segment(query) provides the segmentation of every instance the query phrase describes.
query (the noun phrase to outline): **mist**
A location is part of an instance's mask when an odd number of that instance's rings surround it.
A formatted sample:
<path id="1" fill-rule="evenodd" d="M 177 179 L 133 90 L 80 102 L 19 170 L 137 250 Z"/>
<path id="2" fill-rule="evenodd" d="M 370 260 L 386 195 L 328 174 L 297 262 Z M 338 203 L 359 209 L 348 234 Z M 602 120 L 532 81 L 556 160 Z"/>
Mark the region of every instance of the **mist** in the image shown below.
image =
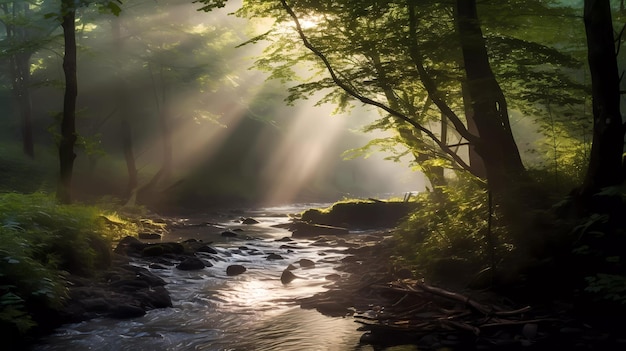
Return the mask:
<path id="1" fill-rule="evenodd" d="M 422 173 L 411 170 L 408 158 L 401 163 L 384 160 L 388 155 L 379 152 L 348 160 L 342 156 L 345 151 L 363 146 L 372 138 L 385 136 L 362 133 L 360 129 L 380 116 L 376 110 L 358 106 L 350 114 L 334 114 L 331 104 L 316 106 L 316 100 L 299 101 L 293 106 L 286 105 L 287 86 L 250 67 L 264 48 L 263 42 L 237 47 L 250 39 L 264 23 L 254 23 L 228 15 L 238 4 L 209 13 L 199 12 L 197 5 L 177 0 L 125 3 L 119 16 L 103 14 L 92 8 L 82 8 L 78 14 L 78 77 L 77 130 L 79 135 L 74 180 L 76 197 L 127 196 L 128 174 L 122 135 L 129 133 L 140 188 L 152 182 L 156 184 L 156 195 L 143 200 L 169 206 L 188 207 L 229 203 L 249 203 L 271 205 L 299 202 L 328 202 L 346 198 L 385 198 L 425 189 Z M 33 88 L 35 141 L 41 157 L 54 157 L 55 136 L 53 132 L 62 108 L 62 41 L 56 39 L 34 55 Z M 19 125 L 11 124 L 9 138 L 17 141 Z"/>

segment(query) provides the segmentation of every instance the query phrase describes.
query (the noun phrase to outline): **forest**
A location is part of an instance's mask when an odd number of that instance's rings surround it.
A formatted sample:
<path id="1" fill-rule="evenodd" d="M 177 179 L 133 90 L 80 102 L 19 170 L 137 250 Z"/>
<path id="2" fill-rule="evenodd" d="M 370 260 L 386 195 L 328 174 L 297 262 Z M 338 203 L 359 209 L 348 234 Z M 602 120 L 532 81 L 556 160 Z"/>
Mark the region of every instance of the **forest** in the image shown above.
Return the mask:
<path id="1" fill-rule="evenodd" d="M 167 261 L 179 269 L 196 258 L 204 271 L 229 263 L 225 273 L 240 283 L 260 284 L 251 272 L 277 268 L 278 288 L 301 294 L 299 280 L 326 289 L 311 267 L 342 272 L 318 274 L 333 287 L 310 296 L 277 295 L 272 302 L 289 300 L 331 317 L 354 318 L 367 333 L 357 341 L 361 350 L 409 347 L 444 350 L 576 347 L 618 349 L 625 345 L 623 317 L 626 305 L 626 187 L 625 140 L 626 124 L 621 114 L 625 57 L 622 51 L 626 14 L 624 0 L 261 0 L 257 1 L 217 0 L 4 0 L 0 2 L 0 134 L 0 329 L 16 349 L 57 350 L 70 346 L 61 339 L 40 343 L 58 327 L 80 320 L 68 311 L 77 306 L 86 311 L 80 321 L 104 316 L 141 317 L 152 310 L 184 308 L 174 287 L 179 273 L 155 274 Z M 144 266 L 150 293 L 111 312 L 100 305 L 91 313 L 75 288 L 128 280 L 119 265 Z M 167 349 L 220 349 L 227 339 L 199 344 L 182 339 Z M 255 240 L 276 243 L 285 227 L 296 241 L 269 248 Z M 263 344 L 259 338 L 258 349 L 306 349 L 307 344 Z M 298 254 L 300 271 L 293 272 L 275 262 Z M 205 291 L 237 292 L 240 286 L 209 285 Z M 321 259 L 336 247 L 346 248 L 335 261 Z M 263 268 L 253 266 L 255 252 L 266 254 Z M 352 346 L 324 345 L 317 349 L 356 349 Z M 270 297 L 277 287 L 253 288 Z M 315 325 L 320 317 L 307 315 L 308 324 Z M 114 297 L 89 294 L 90 301 Z M 149 343 L 132 345 L 138 349 L 154 347 Z M 323 250 L 301 249 L 321 243 Z M 265 228 L 264 219 L 281 223 Z M 225 278 L 207 273 L 201 279 Z M 284 205 L 298 213 L 282 213 Z M 331 329 L 328 318 L 318 322 Z M 126 343 L 100 349 L 120 349 Z M 239 349 L 257 349 L 245 343 Z"/>

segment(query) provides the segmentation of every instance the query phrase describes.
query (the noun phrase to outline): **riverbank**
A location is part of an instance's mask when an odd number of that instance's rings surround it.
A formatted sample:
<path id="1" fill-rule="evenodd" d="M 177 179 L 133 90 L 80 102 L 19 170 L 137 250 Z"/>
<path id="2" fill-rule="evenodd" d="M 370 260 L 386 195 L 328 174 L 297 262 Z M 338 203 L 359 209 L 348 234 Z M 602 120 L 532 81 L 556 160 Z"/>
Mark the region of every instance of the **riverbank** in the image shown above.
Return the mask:
<path id="1" fill-rule="evenodd" d="M 624 332 L 624 321 L 589 319 L 574 315 L 566 299 L 562 301 L 547 301 L 533 305 L 515 302 L 503 295 L 487 290 L 475 290 L 464 287 L 452 281 L 438 285 L 431 285 L 406 268 L 396 267 L 390 258 L 394 255 L 394 240 L 390 236 L 379 242 L 347 249 L 348 256 L 337 269 L 348 273 L 327 287 L 327 291 L 299 300 L 302 308 L 313 309 L 328 316 L 351 316 L 359 325 L 362 332 L 361 343 L 374 345 L 377 350 L 397 345 L 412 345 L 421 350 L 551 350 L 560 349 L 593 350 L 621 350 L 626 348 L 626 336 Z"/>
<path id="2" fill-rule="evenodd" d="M 245 217 L 243 212 L 229 212 L 216 217 L 203 214 L 191 219 L 167 219 L 168 228 L 159 239 L 123 239 L 114 258 L 113 272 L 130 271 L 138 280 L 146 280 L 146 271 L 171 284 L 161 285 L 148 283 L 150 289 L 174 291 L 191 282 L 193 286 L 186 297 L 179 294 L 172 308 L 165 309 L 163 314 L 186 312 L 186 304 L 195 306 L 198 291 L 207 295 L 208 302 L 200 307 L 212 316 L 185 331 L 191 335 L 206 328 L 207 323 L 221 329 L 227 328 L 217 311 L 225 305 L 230 319 L 243 306 L 245 313 L 273 313 L 287 306 L 299 305 L 306 310 L 314 310 L 326 316 L 353 323 L 352 330 L 361 329 L 360 348 L 370 344 L 375 350 L 396 345 L 413 345 L 421 349 L 551 349 L 564 347 L 574 349 L 619 349 L 626 345 L 619 330 L 577 318 L 570 314 L 566 302 L 554 302 L 550 305 L 524 305 L 492 292 L 471 290 L 452 280 L 435 284 L 425 281 L 408 267 L 398 267 L 392 260 L 395 244 L 391 230 L 346 231 L 338 235 L 308 235 L 304 237 L 281 235 L 284 231 L 271 229 L 288 220 L 284 215 L 256 218 Z M 141 315 L 153 310 L 154 304 L 132 302 L 127 310 L 138 314 L 132 320 L 142 320 Z M 187 349 L 227 342 L 209 335 L 203 340 L 187 341 Z M 101 310 L 103 298 L 88 298 L 96 309 L 91 316 L 115 317 L 112 313 Z M 194 258 L 195 270 L 183 271 L 177 266 L 189 258 Z M 236 326 L 243 321 L 234 317 L 230 333 L 243 332 Z M 286 333 L 297 324 L 282 323 L 281 332 Z M 111 279 L 111 274 L 103 284 L 111 288 L 114 281 L 135 279 Z M 284 272 L 292 273 L 296 280 L 283 281 Z M 208 289 L 203 284 L 216 280 L 218 285 Z M 236 341 L 245 345 L 254 344 L 254 335 L 250 340 Z M 84 308 L 84 303 L 76 298 L 74 302 Z M 304 327 L 299 333 L 307 333 L 305 320 Z M 127 267 L 133 257 L 138 261 Z M 187 321 L 200 317 L 183 317 Z M 268 327 L 270 334 L 277 332 Z"/>

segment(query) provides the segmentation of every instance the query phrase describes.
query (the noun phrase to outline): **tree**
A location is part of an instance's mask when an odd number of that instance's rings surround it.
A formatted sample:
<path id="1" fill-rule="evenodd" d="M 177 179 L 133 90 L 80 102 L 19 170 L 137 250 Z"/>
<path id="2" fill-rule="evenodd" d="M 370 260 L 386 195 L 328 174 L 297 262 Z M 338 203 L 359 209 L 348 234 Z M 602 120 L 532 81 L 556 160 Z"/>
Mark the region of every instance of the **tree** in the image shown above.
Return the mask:
<path id="1" fill-rule="evenodd" d="M 76 15 L 77 5 L 75 1 L 71 0 L 62 0 L 60 12 L 61 25 L 63 29 L 64 47 L 63 68 L 65 79 L 65 89 L 63 103 L 63 111 L 61 123 L 61 132 L 59 146 L 59 153 L 60 171 L 59 184 L 57 190 L 57 199 L 62 203 L 68 204 L 72 202 L 72 196 L 71 192 L 74 161 L 76 157 L 74 150 L 77 138 L 76 129 L 76 102 L 78 93 L 77 68 L 76 23 Z M 114 14 L 119 14 L 120 9 L 114 1 L 107 0 L 99 4 L 102 8 L 111 10 Z"/>
<path id="2" fill-rule="evenodd" d="M 394 129 L 403 143 L 414 137 L 421 141 L 407 143 L 414 153 L 422 155 L 434 150 L 434 155 L 450 168 L 464 169 L 478 176 L 483 175 L 462 154 L 468 145 L 473 147 L 484 163 L 489 187 L 499 200 L 513 195 L 526 173 L 517 145 L 513 137 L 508 114 L 509 105 L 489 61 L 488 40 L 491 53 L 520 52 L 520 57 L 498 57 L 507 61 L 508 69 L 499 68 L 498 73 L 508 75 L 509 86 L 513 86 L 518 99 L 513 106 L 541 106 L 547 104 L 531 93 L 536 89 L 532 79 L 539 77 L 551 87 L 576 86 L 564 71 L 578 64 L 575 59 L 553 47 L 528 39 L 518 39 L 510 35 L 510 27 L 486 37 L 482 32 L 475 1 L 458 1 L 452 6 L 447 1 L 372 1 L 361 2 L 345 1 L 333 2 L 301 1 L 292 3 L 287 1 L 245 3 L 238 14 L 245 17 L 273 17 L 276 22 L 274 30 L 255 38 L 251 42 L 266 38 L 273 43 L 256 65 L 270 71 L 273 77 L 288 81 L 296 75 L 292 68 L 303 62 L 311 63 L 316 58 L 330 78 L 314 79 L 317 69 L 306 82 L 291 88 L 290 101 L 311 96 L 325 89 L 332 91 L 319 101 L 337 103 L 340 108 L 346 107 L 351 99 L 380 108 L 385 115 L 377 124 L 380 128 Z M 531 16 L 537 14 L 559 15 L 541 1 L 506 1 L 505 12 L 524 2 Z M 453 145 L 448 144 L 447 129 L 438 130 L 429 126 L 432 120 L 442 120 L 462 139 Z M 498 21 L 494 14 L 503 4 L 499 2 L 492 6 L 488 3 L 482 7 L 489 20 Z M 542 66 L 547 60 L 556 64 L 567 63 L 563 70 L 546 73 Z M 285 33 L 285 26 L 290 22 L 294 23 L 296 38 Z M 298 41 L 312 53 L 313 57 L 299 51 Z M 523 69 L 511 65 L 516 60 L 528 62 Z M 200 1 L 210 7 L 217 5 L 210 1 Z"/>
<path id="3" fill-rule="evenodd" d="M 584 0 L 584 23 L 586 31 L 588 52 L 588 59 L 592 82 L 593 116 L 593 138 L 589 164 L 581 192 L 583 199 L 588 199 L 603 188 L 622 184 L 624 180 L 623 164 L 624 138 L 625 129 L 622 119 L 620 108 L 620 89 L 619 85 L 620 77 L 618 73 L 613 25 L 609 0 Z"/>
<path id="4" fill-rule="evenodd" d="M 50 35 L 55 26 L 51 25 L 50 21 L 42 17 L 41 13 L 45 11 L 44 4 L 36 1 L 36 11 L 31 8 L 31 3 L 21 0 L 0 2 L 0 21 L 5 27 L 5 37 L 2 41 L 3 51 L 2 56 L 7 56 L 9 63 L 9 70 L 13 93 L 16 99 L 21 121 L 20 125 L 23 152 L 31 158 L 35 157 L 32 120 L 31 81 L 31 56 L 50 40 Z"/>

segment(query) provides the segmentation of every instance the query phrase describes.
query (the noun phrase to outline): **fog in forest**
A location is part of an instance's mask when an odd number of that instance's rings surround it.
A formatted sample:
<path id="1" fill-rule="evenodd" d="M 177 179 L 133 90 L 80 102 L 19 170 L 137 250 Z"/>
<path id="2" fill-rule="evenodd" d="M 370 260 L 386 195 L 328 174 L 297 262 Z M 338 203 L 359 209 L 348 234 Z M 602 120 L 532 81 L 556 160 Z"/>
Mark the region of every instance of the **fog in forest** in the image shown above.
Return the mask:
<path id="1" fill-rule="evenodd" d="M 369 139 L 386 135 L 364 134 L 360 129 L 380 116 L 375 110 L 358 106 L 348 114 L 334 114 L 332 104 L 317 105 L 315 100 L 297 101 L 294 106 L 286 106 L 287 86 L 251 67 L 257 55 L 263 51 L 263 42 L 236 47 L 263 29 L 263 22 L 255 23 L 227 14 L 239 5 L 235 2 L 227 8 L 208 13 L 197 11 L 198 5 L 177 1 L 144 1 L 125 4 L 119 16 L 99 13 L 95 8 L 81 8 L 77 13 L 78 77 L 77 130 L 79 137 L 75 164 L 74 185 L 77 198 L 115 194 L 123 197 L 128 176 L 123 150 L 125 130 L 129 130 L 140 187 L 150 182 L 164 165 L 170 162 L 170 170 L 158 179 L 159 200 L 189 206 L 235 202 L 262 204 L 331 201 L 347 197 L 387 197 L 425 189 L 422 173 L 411 169 L 408 157 L 399 162 L 385 160 L 388 154 L 376 152 L 347 160 L 342 156 L 345 151 L 365 145 Z M 33 55 L 32 90 L 34 138 L 37 155 L 35 165 L 56 157 L 54 145 L 63 102 L 62 37 L 58 26 L 44 47 Z M 5 139 L 19 143 L 19 118 L 2 120 Z M 4 104 L 8 105 L 12 98 L 8 85 L 2 91 Z M 54 186 L 54 180 L 45 179 L 39 187 Z M 8 106 L 16 117 L 18 107 Z M 296 71 L 308 68 L 295 66 Z"/>

